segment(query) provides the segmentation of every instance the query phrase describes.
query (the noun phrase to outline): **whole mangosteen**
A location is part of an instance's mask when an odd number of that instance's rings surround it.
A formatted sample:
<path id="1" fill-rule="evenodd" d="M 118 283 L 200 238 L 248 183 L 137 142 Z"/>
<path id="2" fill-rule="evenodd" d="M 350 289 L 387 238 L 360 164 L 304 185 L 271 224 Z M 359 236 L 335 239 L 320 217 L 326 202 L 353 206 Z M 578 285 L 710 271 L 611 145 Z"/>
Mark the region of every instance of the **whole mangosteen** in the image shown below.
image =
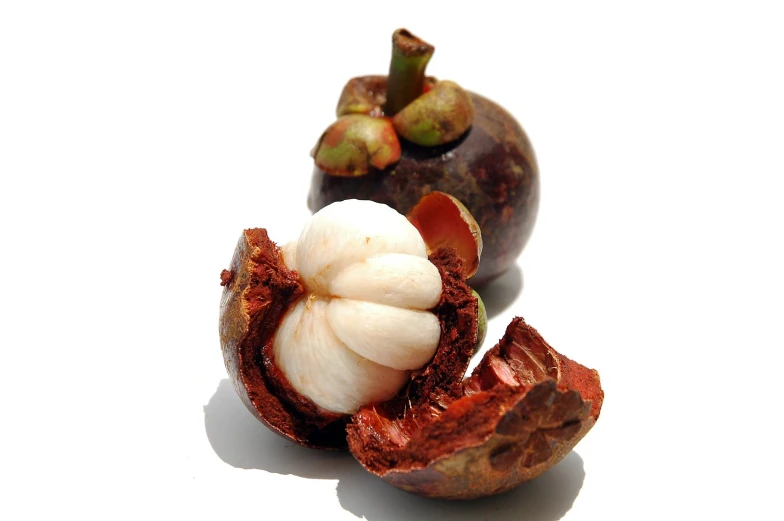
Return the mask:
<path id="1" fill-rule="evenodd" d="M 478 222 L 485 240 L 481 266 L 471 283 L 480 286 L 501 275 L 514 263 L 531 235 L 539 205 L 539 176 L 534 151 L 524 130 L 510 114 L 493 101 L 463 89 L 456 83 L 425 76 L 425 69 L 435 48 L 402 28 L 393 33 L 392 59 L 388 76 L 364 76 L 351 79 L 344 88 L 337 107 L 337 119 L 322 135 L 312 153 L 315 163 L 308 203 L 314 212 L 336 201 L 355 198 L 381 202 L 406 215 L 422 196 L 432 191 L 446 192 L 461 200 Z"/>

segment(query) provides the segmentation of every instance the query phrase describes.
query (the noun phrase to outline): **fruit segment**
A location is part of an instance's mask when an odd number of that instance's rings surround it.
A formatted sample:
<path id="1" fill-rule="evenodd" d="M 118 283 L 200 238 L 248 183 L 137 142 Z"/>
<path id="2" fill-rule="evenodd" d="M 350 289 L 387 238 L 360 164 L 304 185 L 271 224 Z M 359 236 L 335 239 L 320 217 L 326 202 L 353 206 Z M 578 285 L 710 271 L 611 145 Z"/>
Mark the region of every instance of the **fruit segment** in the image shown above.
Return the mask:
<path id="1" fill-rule="evenodd" d="M 335 298 L 329 303 L 327 314 L 327 319 L 336 336 L 355 352 L 380 364 L 402 370 L 413 370 L 423 366 L 433 357 L 440 337 L 440 325 L 435 315 L 427 311 L 400 308 L 350 299 Z"/>
<path id="2" fill-rule="evenodd" d="M 392 253 L 370 258 L 363 261 L 350 265 L 332 279 L 329 285 L 329 293 L 336 296 L 404 308 L 430 309 L 434 307 L 440 299 L 442 288 L 441 278 L 436 267 L 426 259 L 405 254 Z"/>
<path id="3" fill-rule="evenodd" d="M 333 333 L 326 318 L 329 299 L 313 295 L 299 301 L 286 315 L 275 338 L 273 350 L 275 363 L 286 376 L 294 389 L 326 410 L 343 413 L 353 413 L 363 404 L 392 398 L 408 377 L 408 373 L 380 365 L 364 358 L 346 347 Z"/>
<path id="4" fill-rule="evenodd" d="M 430 310 L 441 300 L 442 282 L 438 269 L 428 260 L 424 241 L 415 227 L 403 216 L 381 203 L 351 200 L 329 206 L 313 216 L 296 242 L 287 244 L 282 250 L 283 260 L 289 268 L 296 268 L 307 291 L 286 314 L 274 341 L 274 362 L 296 392 L 306 397 L 319 407 L 331 413 L 354 413 L 360 405 L 387 400 L 406 384 L 410 371 L 423 367 L 433 356 L 439 343 L 441 330 L 438 318 Z"/>
<path id="5" fill-rule="evenodd" d="M 296 258 L 299 273 L 308 289 L 323 294 L 327 294 L 330 280 L 350 265 L 384 253 L 400 253 L 427 258 L 426 248 L 423 240 L 416 228 L 402 215 L 385 205 L 367 201 L 349 200 L 338 204 L 329 205 L 315 214 L 306 225 L 298 240 Z"/>

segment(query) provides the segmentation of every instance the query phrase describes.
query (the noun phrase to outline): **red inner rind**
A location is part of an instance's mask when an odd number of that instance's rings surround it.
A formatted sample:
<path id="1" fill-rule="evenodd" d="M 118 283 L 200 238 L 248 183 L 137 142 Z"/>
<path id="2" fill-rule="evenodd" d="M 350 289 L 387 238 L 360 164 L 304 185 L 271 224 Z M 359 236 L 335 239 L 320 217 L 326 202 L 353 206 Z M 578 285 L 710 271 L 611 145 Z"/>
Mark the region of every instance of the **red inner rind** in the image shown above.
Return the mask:
<path id="1" fill-rule="evenodd" d="M 269 239 L 264 229 L 251 229 L 244 232 L 253 250 L 250 260 L 252 270 L 248 284 L 242 295 L 249 321 L 246 335 L 238 342 L 240 376 L 246 392 L 256 414 L 276 432 L 305 446 L 328 448 L 345 447 L 345 416 L 328 413 L 294 391 L 288 382 L 272 363 L 272 342 L 281 320 L 291 304 L 305 293 L 296 272 L 289 270 L 284 264 L 278 247 Z"/>
<path id="2" fill-rule="evenodd" d="M 472 497 L 505 490 L 540 473 L 563 456 L 598 418 L 603 398 L 597 373 L 560 355 L 520 318 L 513 320 L 499 344 L 489 351 L 468 379 L 461 381 L 475 348 L 477 325 L 477 303 L 465 281 L 463 260 L 453 248 L 443 248 L 431 255 L 431 261 L 438 267 L 443 281 L 442 298 L 435 310 L 442 327 L 441 341 L 433 359 L 395 398 L 384 403 L 366 406 L 351 418 L 324 411 L 293 390 L 282 373 L 274 365 L 271 343 L 286 310 L 305 293 L 296 273 L 285 267 L 279 249 L 268 238 L 264 230 L 246 230 L 243 272 L 236 271 L 241 265 L 233 262 L 231 277 L 225 276 L 228 295 L 241 294 L 243 308 L 249 318 L 246 333 L 235 343 L 224 344 L 224 355 L 240 395 L 254 414 L 278 433 L 302 445 L 323 448 L 341 448 L 348 442 L 351 452 L 368 470 L 384 477 L 396 486 L 436 497 Z M 486 476 L 471 474 L 472 485 L 468 488 L 441 473 L 457 462 L 450 458 L 480 450 L 496 476 L 482 486 Z M 231 329 L 234 318 L 230 314 L 227 328 Z"/>
<path id="3" fill-rule="evenodd" d="M 504 425 L 504 421 L 525 421 L 517 414 L 505 414 L 515 407 L 527 410 L 526 417 L 544 429 L 516 451 L 527 450 L 525 464 L 536 465 L 555 454 L 553 447 L 544 445 L 538 450 L 529 443 L 556 437 L 567 440 L 581 429 L 581 417 L 594 422 L 598 417 L 603 397 L 597 373 L 561 356 L 519 317 L 512 321 L 500 342 L 486 354 L 471 376 L 463 382 L 461 396 L 450 395 L 444 399 L 433 395 L 413 398 L 413 406 L 395 417 L 390 410 L 363 407 L 348 426 L 349 448 L 357 459 L 370 471 L 382 476 L 392 471 L 400 472 L 424 468 L 436 461 L 467 448 L 480 446 L 496 434 L 504 434 L 504 430 L 524 432 L 527 427 L 523 425 Z M 432 402 L 447 401 L 446 407 L 431 407 Z"/>
<path id="4" fill-rule="evenodd" d="M 598 418 L 603 401 L 604 394 L 599 383 L 598 371 L 587 368 L 559 353 L 543 339 L 541 335 L 521 318 L 517 317 L 508 325 L 503 339 L 488 352 L 469 378 L 463 383 L 467 390 L 477 387 L 478 382 L 484 378 L 492 380 L 491 374 L 496 374 L 497 369 L 490 370 L 490 365 L 501 361 L 514 368 L 521 383 L 534 383 L 550 378 L 555 379 L 559 390 L 577 390 L 584 401 L 591 401 L 591 416 L 594 421 Z M 479 387 L 483 389 L 494 386 L 484 382 Z"/>
<path id="5" fill-rule="evenodd" d="M 478 301 L 472 295 L 464 277 L 464 261 L 453 248 L 442 248 L 430 255 L 430 261 L 439 268 L 443 283 L 442 297 L 435 311 L 441 323 L 441 337 L 435 356 L 422 373 L 413 377 L 409 386 L 388 402 L 364 406 L 353 416 L 352 421 L 347 427 L 349 447 L 354 455 L 361 454 L 363 464 L 367 460 L 383 467 L 399 466 L 401 457 L 411 458 L 412 454 L 400 452 L 400 447 L 407 445 L 412 436 L 423 426 L 429 424 L 463 394 L 461 379 L 467 368 L 474 351 L 478 326 Z"/>
<path id="6" fill-rule="evenodd" d="M 453 247 L 466 262 L 466 277 L 470 277 L 477 271 L 480 260 L 479 249 L 470 224 L 466 221 L 460 208 L 449 195 L 439 192 L 432 192 L 422 197 L 407 215 L 408 219 L 420 233 L 428 248 L 433 252 L 441 247 Z M 473 222 L 473 218 L 469 213 L 469 217 Z"/>
<path id="7" fill-rule="evenodd" d="M 490 350 L 485 355 L 470 377 L 463 382 L 466 394 L 470 394 L 494 388 L 500 385 L 512 386 L 527 385 L 542 381 L 548 378 L 559 380 L 559 364 L 557 358 L 558 354 L 542 338 L 535 329 L 529 326 L 520 318 L 515 318 L 507 327 L 504 337 Z"/>
<path id="8" fill-rule="evenodd" d="M 297 273 L 285 267 L 279 248 L 270 240 L 263 229 L 245 230 L 245 237 L 252 252 L 245 267 L 250 273 L 244 288 L 227 288 L 243 292 L 241 296 L 249 321 L 246 334 L 237 341 L 236 353 L 226 353 L 228 366 L 237 364 L 241 385 L 236 388 L 250 410 L 277 433 L 302 445 L 321 448 L 338 448 L 346 446 L 345 425 L 349 417 L 324 410 L 294 390 L 283 373 L 275 366 L 272 348 L 275 334 L 285 313 L 305 292 Z M 439 345 L 433 360 L 418 374 L 413 376 L 407 387 L 398 393 L 398 397 L 377 407 L 391 417 L 402 414 L 410 405 L 409 397 L 430 396 L 439 398 L 427 407 L 423 406 L 412 422 L 419 422 L 429 414 L 430 405 L 442 409 L 462 394 L 461 379 L 473 354 L 478 327 L 477 318 L 478 304 L 465 281 L 463 261 L 453 248 L 443 248 L 431 255 L 430 259 L 439 270 L 442 280 L 442 298 L 434 310 L 443 328 Z M 413 423 L 405 427 L 407 432 L 414 430 Z"/>
<path id="9" fill-rule="evenodd" d="M 598 419 L 603 402 L 604 394 L 599 382 L 599 376 L 596 370 L 588 368 L 561 355 L 561 377 L 558 382 L 559 388 L 572 389 L 578 391 L 584 401 L 590 401 L 591 405 L 590 416 L 595 421 Z"/>
<path id="10" fill-rule="evenodd" d="M 460 381 L 475 351 L 478 331 L 478 301 L 472 294 L 464 276 L 465 264 L 462 258 L 456 250 L 450 247 L 442 247 L 430 255 L 429 259 L 439 270 L 442 281 L 442 293 L 440 301 L 434 310 L 441 325 L 441 335 L 438 347 L 433 359 L 420 375 L 413 377 L 408 394 L 439 397 L 436 401 L 441 402 L 448 397 L 458 397 L 462 394 Z"/>

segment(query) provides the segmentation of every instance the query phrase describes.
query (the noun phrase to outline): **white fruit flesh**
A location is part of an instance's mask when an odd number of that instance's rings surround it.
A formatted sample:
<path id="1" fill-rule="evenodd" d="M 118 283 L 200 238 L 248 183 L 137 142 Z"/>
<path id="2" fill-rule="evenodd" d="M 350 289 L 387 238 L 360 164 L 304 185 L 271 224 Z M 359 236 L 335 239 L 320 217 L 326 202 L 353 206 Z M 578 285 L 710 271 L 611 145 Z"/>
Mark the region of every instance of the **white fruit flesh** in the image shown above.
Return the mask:
<path id="1" fill-rule="evenodd" d="M 415 370 L 426 364 L 433 355 L 440 336 L 440 325 L 435 315 L 427 311 L 401 308 L 350 299 L 335 298 L 330 302 L 327 312 L 327 320 L 336 336 L 348 347 L 355 352 L 377 363 L 400 370 Z"/>
<path id="2" fill-rule="evenodd" d="M 326 316 L 329 299 L 312 295 L 307 298 L 303 298 L 285 315 L 277 334 L 277 338 L 286 339 L 286 345 L 275 351 L 275 362 L 284 373 L 293 387 L 323 408 L 335 412 L 343 412 L 347 409 L 355 410 L 364 403 L 375 400 L 389 399 L 389 387 L 401 388 L 408 376 L 406 372 L 383 366 L 366 359 L 346 348 L 330 329 Z"/>
<path id="3" fill-rule="evenodd" d="M 297 242 L 296 261 L 301 277 L 312 291 L 326 295 L 329 281 L 346 267 L 358 262 L 387 253 L 398 253 L 427 258 L 425 243 L 419 233 L 404 216 L 387 206 L 367 201 L 348 200 L 329 205 L 315 214 L 306 225 Z"/>
<path id="4" fill-rule="evenodd" d="M 432 358 L 440 340 L 440 323 L 430 310 L 440 301 L 442 284 L 439 272 L 427 259 L 425 244 L 418 232 L 406 218 L 387 206 L 369 201 L 347 200 L 327 206 L 312 217 L 296 242 L 283 247 L 283 260 L 289 268 L 297 270 L 308 293 L 286 313 L 273 344 L 274 361 L 296 391 L 327 411 L 352 414 L 363 404 L 390 399 L 406 384 L 410 370 L 420 369 Z"/>
<path id="5" fill-rule="evenodd" d="M 348 266 L 329 282 L 329 294 L 348 298 L 405 308 L 431 309 L 438 303 L 441 294 L 442 284 L 437 268 L 425 258 L 404 254 L 389 253 L 378 257 L 372 257 Z"/>

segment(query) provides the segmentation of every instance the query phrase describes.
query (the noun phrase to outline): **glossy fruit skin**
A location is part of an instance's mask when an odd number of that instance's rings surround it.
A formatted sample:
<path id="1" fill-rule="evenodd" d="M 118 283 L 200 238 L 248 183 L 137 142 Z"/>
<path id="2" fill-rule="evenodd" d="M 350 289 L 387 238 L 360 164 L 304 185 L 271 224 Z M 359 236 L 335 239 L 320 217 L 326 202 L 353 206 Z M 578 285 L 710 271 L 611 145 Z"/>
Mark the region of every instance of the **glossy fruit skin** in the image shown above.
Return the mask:
<path id="1" fill-rule="evenodd" d="M 475 217 L 482 231 L 484 248 L 478 272 L 470 281 L 472 286 L 480 286 L 499 276 L 514 263 L 531 235 L 538 211 L 540 180 L 535 155 L 528 137 L 517 121 L 499 105 L 475 93 L 469 93 L 475 109 L 474 122 L 468 132 L 455 142 L 435 147 L 423 147 L 402 141 L 402 157 L 399 162 L 383 170 L 372 169 L 367 175 L 351 178 L 330 176 L 318 168 L 314 169 L 308 201 L 309 208 L 314 212 L 333 202 L 352 198 L 373 200 L 391 206 L 406 215 L 425 193 L 436 190 L 448 193 L 460 200 Z"/>

